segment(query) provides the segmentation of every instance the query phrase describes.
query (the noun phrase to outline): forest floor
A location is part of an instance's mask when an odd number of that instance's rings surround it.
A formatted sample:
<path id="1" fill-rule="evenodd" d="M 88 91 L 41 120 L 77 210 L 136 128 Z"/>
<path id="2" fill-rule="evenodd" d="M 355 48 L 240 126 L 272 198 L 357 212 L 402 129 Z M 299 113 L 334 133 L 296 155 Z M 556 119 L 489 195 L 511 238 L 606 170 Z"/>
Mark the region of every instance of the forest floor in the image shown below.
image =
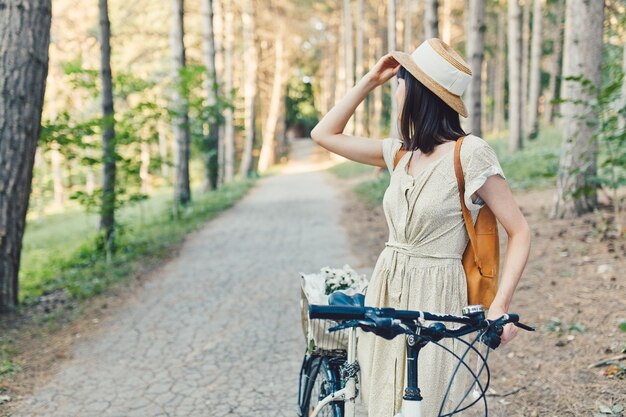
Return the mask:
<path id="1" fill-rule="evenodd" d="M 539 416 L 544 417 L 621 416 L 626 403 L 626 336 L 617 326 L 626 319 L 626 241 L 614 238 L 605 229 L 609 210 L 605 207 L 595 214 L 589 214 L 573 220 L 550 220 L 548 216 L 554 189 L 539 190 L 515 192 L 515 197 L 533 231 L 533 238 L 528 262 L 510 307 L 511 312 L 519 313 L 523 322 L 536 327 L 536 332 L 520 331 L 513 340 L 491 352 L 489 361 L 492 377 L 488 397 L 490 415 L 513 417 Z M 361 263 L 355 266 L 374 265 L 388 237 L 388 230 L 381 204 L 373 205 L 351 191 L 355 186 L 376 177 L 375 171 L 348 178 L 335 178 L 347 199 L 341 219 L 348 232 L 353 252 L 358 255 Z M 507 235 L 500 225 L 501 259 L 505 257 Z M 472 413 L 460 415 L 482 416 L 479 405 L 472 408 Z M 595 367 L 591 365 L 613 358 L 612 363 Z"/>

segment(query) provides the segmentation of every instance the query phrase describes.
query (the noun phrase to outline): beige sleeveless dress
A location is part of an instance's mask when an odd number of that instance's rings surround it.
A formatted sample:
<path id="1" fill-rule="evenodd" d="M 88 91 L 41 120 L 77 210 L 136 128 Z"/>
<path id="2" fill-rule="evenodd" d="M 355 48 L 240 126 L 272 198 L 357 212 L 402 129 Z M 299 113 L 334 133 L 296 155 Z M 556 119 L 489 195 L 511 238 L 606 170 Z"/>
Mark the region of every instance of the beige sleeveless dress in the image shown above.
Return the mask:
<path id="1" fill-rule="evenodd" d="M 459 193 L 454 170 L 454 149 L 422 169 L 415 178 L 406 171 L 411 151 L 402 156 L 394 170 L 393 161 L 402 144 L 401 138 L 387 138 L 382 141 L 384 158 L 392 178 L 383 198 L 383 207 L 389 230 L 389 238 L 376 263 L 366 292 L 365 306 L 388 307 L 461 315 L 467 300 L 466 278 L 461 260 L 469 238 L 462 217 Z M 361 369 L 360 383 L 362 399 L 368 410 L 368 417 L 392 417 L 401 410 L 403 392 L 406 382 L 406 356 L 405 337 L 399 336 L 390 341 L 366 332 L 358 330 L 358 358 Z M 424 417 L 436 417 L 450 379 L 458 360 L 439 346 L 429 343 L 421 352 L 418 361 L 418 384 L 423 398 L 422 407 Z M 465 202 L 475 222 L 478 211 L 485 203 L 481 200 L 472 203 L 470 196 L 481 187 L 490 175 L 504 175 L 493 148 L 480 137 L 468 134 L 461 147 L 461 160 L 466 185 Z M 466 368 L 457 372 L 449 398 L 441 412 L 450 414 L 472 382 Z M 456 340 L 445 339 L 439 342 L 461 355 L 467 347 Z M 473 400 L 471 392 L 462 404 L 467 405 Z M 473 353 L 472 367 L 476 372 L 476 359 Z M 464 339 L 470 342 L 475 336 L 466 335 Z M 460 325 L 446 324 L 451 329 Z"/>

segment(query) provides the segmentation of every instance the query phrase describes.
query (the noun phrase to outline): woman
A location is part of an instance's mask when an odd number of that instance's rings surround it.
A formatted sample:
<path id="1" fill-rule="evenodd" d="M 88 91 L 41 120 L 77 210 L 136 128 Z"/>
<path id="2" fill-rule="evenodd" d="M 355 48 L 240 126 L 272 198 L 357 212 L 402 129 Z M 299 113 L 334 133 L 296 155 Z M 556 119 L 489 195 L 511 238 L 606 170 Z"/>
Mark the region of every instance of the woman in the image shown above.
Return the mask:
<path id="1" fill-rule="evenodd" d="M 383 208 L 389 228 L 389 238 L 375 265 L 366 294 L 365 305 L 424 310 L 458 315 L 467 303 L 466 278 L 461 259 L 469 238 L 463 221 L 453 161 L 454 146 L 458 137 L 465 136 L 460 153 L 466 187 L 464 200 L 474 220 L 483 204 L 487 204 L 509 235 L 497 293 L 488 311 L 487 318 L 495 319 L 507 312 L 516 287 L 526 264 L 530 247 L 530 229 L 509 188 L 495 153 L 489 144 L 481 138 L 464 132 L 460 125 L 459 115 L 468 116 L 460 97 L 471 79 L 471 70 L 459 54 L 441 40 L 434 38 L 426 41 L 411 54 L 394 51 L 382 57 L 375 65 L 322 119 L 310 134 L 315 142 L 330 151 L 361 163 L 388 168 L 392 178 L 383 198 Z M 359 331 L 358 357 L 361 368 L 361 393 L 370 417 L 392 417 L 401 410 L 403 389 L 406 383 L 405 364 L 405 341 L 400 336 L 390 341 Z M 401 138 L 375 139 L 342 134 L 347 122 L 361 101 L 375 88 L 390 80 L 395 74 L 398 84 L 395 99 L 401 112 L 399 117 Z M 418 370 L 424 416 L 437 416 L 451 375 L 458 361 L 439 347 L 429 343 L 420 353 Z M 471 382 L 468 372 L 459 371 L 443 412 L 452 412 Z M 504 327 L 501 344 L 505 344 L 517 335 L 517 328 L 509 324 Z M 461 343 L 446 338 L 442 343 L 458 352 L 465 350 Z M 407 150 L 394 167 L 394 159 L 401 148 Z"/>

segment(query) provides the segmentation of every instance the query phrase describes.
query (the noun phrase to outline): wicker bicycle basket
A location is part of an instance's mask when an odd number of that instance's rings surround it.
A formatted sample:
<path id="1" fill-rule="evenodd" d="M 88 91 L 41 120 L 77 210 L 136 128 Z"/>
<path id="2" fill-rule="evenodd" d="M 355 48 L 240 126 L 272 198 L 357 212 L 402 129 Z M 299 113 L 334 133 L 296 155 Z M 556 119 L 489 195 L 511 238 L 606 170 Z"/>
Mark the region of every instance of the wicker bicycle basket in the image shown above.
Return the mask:
<path id="1" fill-rule="evenodd" d="M 304 291 L 301 288 L 301 301 L 300 299 L 302 329 L 309 352 L 318 351 L 327 351 L 346 350 L 348 346 L 349 334 L 347 329 L 327 333 L 328 329 L 338 324 L 338 321 L 323 319 L 309 319 L 308 313 L 309 307 L 309 302 Z"/>

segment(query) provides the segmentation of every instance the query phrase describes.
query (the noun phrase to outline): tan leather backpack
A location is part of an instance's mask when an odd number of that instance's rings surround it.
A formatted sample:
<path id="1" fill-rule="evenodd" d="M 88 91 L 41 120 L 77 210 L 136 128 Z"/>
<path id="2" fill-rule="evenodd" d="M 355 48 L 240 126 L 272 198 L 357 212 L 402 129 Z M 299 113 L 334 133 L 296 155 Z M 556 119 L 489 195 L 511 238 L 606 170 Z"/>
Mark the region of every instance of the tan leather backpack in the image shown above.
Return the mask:
<path id="1" fill-rule="evenodd" d="M 460 137 L 456 142 L 454 154 L 454 162 L 462 212 L 469 240 L 463 255 L 462 262 L 467 280 L 468 305 L 482 304 L 485 309 L 489 308 L 496 294 L 498 286 L 499 262 L 499 238 L 497 221 L 493 213 L 486 204 L 480 209 L 474 225 L 471 215 L 464 202 L 465 184 L 460 158 L 460 148 L 464 137 Z M 394 159 L 394 168 L 406 151 L 401 149 Z"/>

